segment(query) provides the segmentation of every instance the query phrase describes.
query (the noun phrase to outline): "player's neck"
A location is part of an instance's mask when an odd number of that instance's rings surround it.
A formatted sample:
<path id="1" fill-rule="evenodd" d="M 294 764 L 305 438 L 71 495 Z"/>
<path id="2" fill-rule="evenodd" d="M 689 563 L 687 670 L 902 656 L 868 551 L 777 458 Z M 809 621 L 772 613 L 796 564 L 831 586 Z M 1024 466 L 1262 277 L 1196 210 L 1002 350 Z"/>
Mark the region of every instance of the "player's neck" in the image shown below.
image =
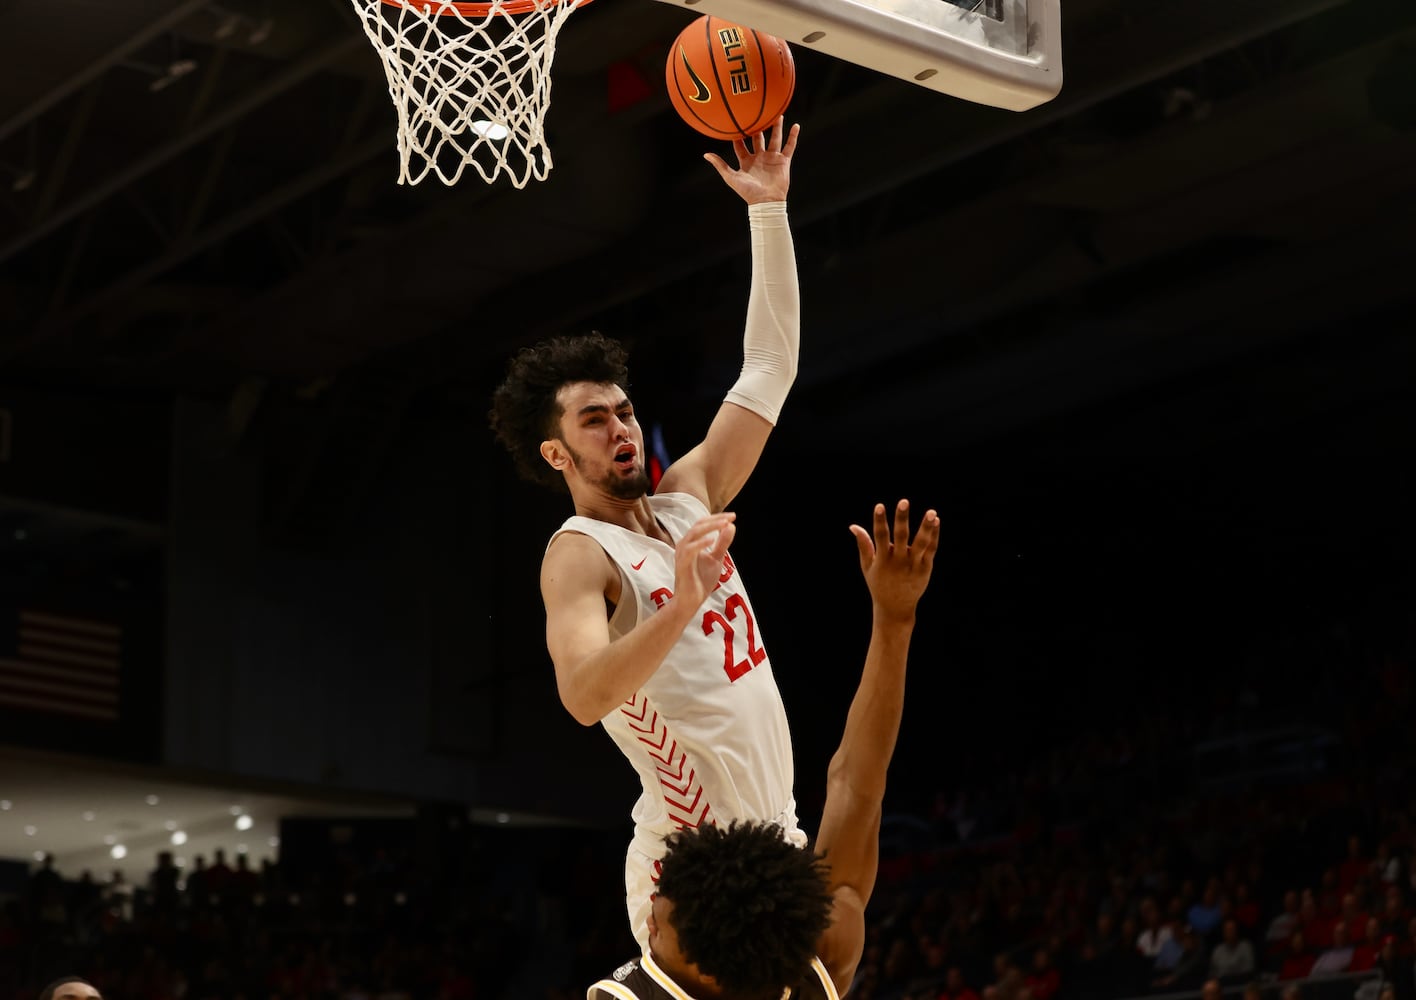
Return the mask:
<path id="1" fill-rule="evenodd" d="M 577 515 L 617 525 L 630 531 L 655 537 L 662 537 L 664 533 L 660 527 L 646 495 L 633 500 L 619 498 L 597 491 L 591 494 L 574 496 L 575 511 Z"/>

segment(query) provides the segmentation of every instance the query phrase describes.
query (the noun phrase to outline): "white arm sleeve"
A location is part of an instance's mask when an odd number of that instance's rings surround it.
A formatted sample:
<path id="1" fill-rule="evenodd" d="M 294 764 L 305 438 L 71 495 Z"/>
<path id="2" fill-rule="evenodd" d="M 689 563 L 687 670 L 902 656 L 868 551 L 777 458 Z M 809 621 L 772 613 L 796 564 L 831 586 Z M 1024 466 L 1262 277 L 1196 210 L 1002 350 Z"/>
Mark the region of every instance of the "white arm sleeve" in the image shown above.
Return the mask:
<path id="1" fill-rule="evenodd" d="M 752 251 L 752 283 L 749 296 L 744 343 L 744 363 L 738 380 L 725 399 L 758 414 L 774 425 L 797 373 L 800 335 L 800 301 L 794 248 L 784 201 L 748 205 Z"/>

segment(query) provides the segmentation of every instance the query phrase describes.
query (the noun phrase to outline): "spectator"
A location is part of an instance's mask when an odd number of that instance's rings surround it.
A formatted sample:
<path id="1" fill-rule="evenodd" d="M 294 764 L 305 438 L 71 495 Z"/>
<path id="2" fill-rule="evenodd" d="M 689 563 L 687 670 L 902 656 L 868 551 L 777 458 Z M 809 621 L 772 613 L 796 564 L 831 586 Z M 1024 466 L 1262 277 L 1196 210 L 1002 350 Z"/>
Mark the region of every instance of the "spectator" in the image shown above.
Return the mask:
<path id="1" fill-rule="evenodd" d="M 1354 949 L 1348 942 L 1345 924 L 1340 922 L 1333 926 L 1331 945 L 1317 956 L 1310 971 L 1311 976 L 1337 975 L 1347 971 L 1352 962 Z"/>
<path id="2" fill-rule="evenodd" d="M 1219 880 L 1211 879 L 1207 885 L 1200 900 L 1191 906 L 1186 914 L 1189 925 L 1201 939 L 1209 939 L 1212 932 L 1220 926 L 1223 912 L 1219 897 Z"/>
<path id="3" fill-rule="evenodd" d="M 1204 945 L 1192 928 L 1185 926 L 1177 937 L 1169 941 L 1156 960 L 1156 970 L 1163 973 L 1152 982 L 1154 987 L 1176 992 L 1195 989 L 1202 985 L 1206 971 Z"/>
<path id="4" fill-rule="evenodd" d="M 1358 943 L 1354 945 L 1354 953 L 1350 971 L 1356 972 L 1369 970 L 1375 966 L 1380 954 L 1382 943 L 1380 921 L 1374 917 L 1368 917 L 1363 934 Z"/>
<path id="5" fill-rule="evenodd" d="M 1289 890 L 1284 894 L 1282 911 L 1271 920 L 1264 939 L 1271 949 L 1281 948 L 1291 940 L 1293 932 L 1299 928 L 1300 915 L 1299 896 L 1295 890 Z"/>
<path id="6" fill-rule="evenodd" d="M 1147 897 L 1141 904 L 1141 917 L 1144 926 L 1135 940 L 1135 946 L 1142 955 L 1153 960 L 1157 958 L 1174 935 L 1169 925 L 1162 922 L 1159 908 L 1153 897 Z"/>
<path id="7" fill-rule="evenodd" d="M 1314 963 L 1314 956 L 1310 953 L 1302 930 L 1297 930 L 1291 935 L 1289 945 L 1284 955 L 1279 974 L 1280 980 L 1290 980 L 1308 977 L 1311 971 Z"/>
<path id="8" fill-rule="evenodd" d="M 1354 834 L 1348 838 L 1346 858 L 1337 870 L 1337 889 L 1342 894 L 1350 893 L 1367 875 L 1370 870 L 1372 862 L 1363 856 L 1361 838 Z"/>
<path id="9" fill-rule="evenodd" d="M 957 966 L 952 966 L 947 970 L 944 988 L 937 993 L 936 1000 L 979 1000 L 978 994 L 970 988 L 964 978 L 961 968 Z"/>
<path id="10" fill-rule="evenodd" d="M 1211 953 L 1209 973 L 1212 978 L 1224 981 L 1231 981 L 1239 977 L 1247 977 L 1255 971 L 1255 959 L 1252 946 L 1248 941 L 1240 937 L 1237 920 L 1229 919 L 1224 922 L 1222 931 L 1223 937 L 1220 943 L 1216 945 Z"/>
<path id="11" fill-rule="evenodd" d="M 1249 882 L 1239 882 L 1235 889 L 1233 915 L 1239 924 L 1245 937 L 1250 937 L 1257 930 L 1261 911 L 1259 904 L 1253 897 Z"/>
<path id="12" fill-rule="evenodd" d="M 1366 927 L 1369 915 L 1361 909 L 1356 893 L 1350 892 L 1342 897 L 1340 921 L 1345 925 L 1347 940 L 1353 942 L 1362 940 L 1366 934 Z"/>
<path id="13" fill-rule="evenodd" d="M 1050 1000 L 1057 992 L 1061 984 L 1060 973 L 1054 965 L 1051 954 L 1047 948 L 1037 948 L 1034 954 L 1031 972 L 1026 977 L 1025 982 L 1033 1000 Z"/>
<path id="14" fill-rule="evenodd" d="M 1309 947 L 1321 949 L 1329 946 L 1332 938 L 1332 931 L 1335 921 L 1321 914 L 1316 898 L 1311 892 L 1305 891 L 1299 908 L 1300 926 L 1305 942 Z"/>

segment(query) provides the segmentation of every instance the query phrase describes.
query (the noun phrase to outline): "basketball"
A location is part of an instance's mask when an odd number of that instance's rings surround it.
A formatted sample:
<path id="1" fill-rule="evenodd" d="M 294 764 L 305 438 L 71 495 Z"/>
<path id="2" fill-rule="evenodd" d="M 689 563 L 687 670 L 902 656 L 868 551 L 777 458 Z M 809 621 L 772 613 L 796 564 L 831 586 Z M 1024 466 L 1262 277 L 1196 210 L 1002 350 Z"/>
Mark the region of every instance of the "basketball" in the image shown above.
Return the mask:
<path id="1" fill-rule="evenodd" d="M 679 34 L 670 51 L 666 66 L 666 84 L 673 107 L 684 121 L 700 133 L 711 138 L 729 140 L 743 139 L 766 130 L 785 111 L 794 91 L 795 69 L 791 50 L 783 40 L 706 14 L 691 23 Z"/>

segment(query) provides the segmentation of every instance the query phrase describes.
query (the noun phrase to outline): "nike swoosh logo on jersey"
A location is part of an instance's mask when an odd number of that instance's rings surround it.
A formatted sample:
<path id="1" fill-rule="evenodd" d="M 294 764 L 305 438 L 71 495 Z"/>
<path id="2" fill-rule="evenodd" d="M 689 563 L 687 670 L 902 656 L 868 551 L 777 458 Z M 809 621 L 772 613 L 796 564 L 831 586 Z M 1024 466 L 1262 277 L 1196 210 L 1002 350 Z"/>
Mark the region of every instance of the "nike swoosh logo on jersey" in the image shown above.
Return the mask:
<path id="1" fill-rule="evenodd" d="M 707 103 L 711 97 L 711 93 L 708 88 L 698 76 L 689 62 L 682 46 L 679 46 L 679 52 L 684 68 L 696 90 L 695 94 L 689 96 L 689 100 L 698 103 Z"/>
<path id="2" fill-rule="evenodd" d="M 647 558 L 647 556 L 642 558 L 638 563 L 632 563 L 631 566 L 632 569 L 638 571 L 643 565 Z"/>

